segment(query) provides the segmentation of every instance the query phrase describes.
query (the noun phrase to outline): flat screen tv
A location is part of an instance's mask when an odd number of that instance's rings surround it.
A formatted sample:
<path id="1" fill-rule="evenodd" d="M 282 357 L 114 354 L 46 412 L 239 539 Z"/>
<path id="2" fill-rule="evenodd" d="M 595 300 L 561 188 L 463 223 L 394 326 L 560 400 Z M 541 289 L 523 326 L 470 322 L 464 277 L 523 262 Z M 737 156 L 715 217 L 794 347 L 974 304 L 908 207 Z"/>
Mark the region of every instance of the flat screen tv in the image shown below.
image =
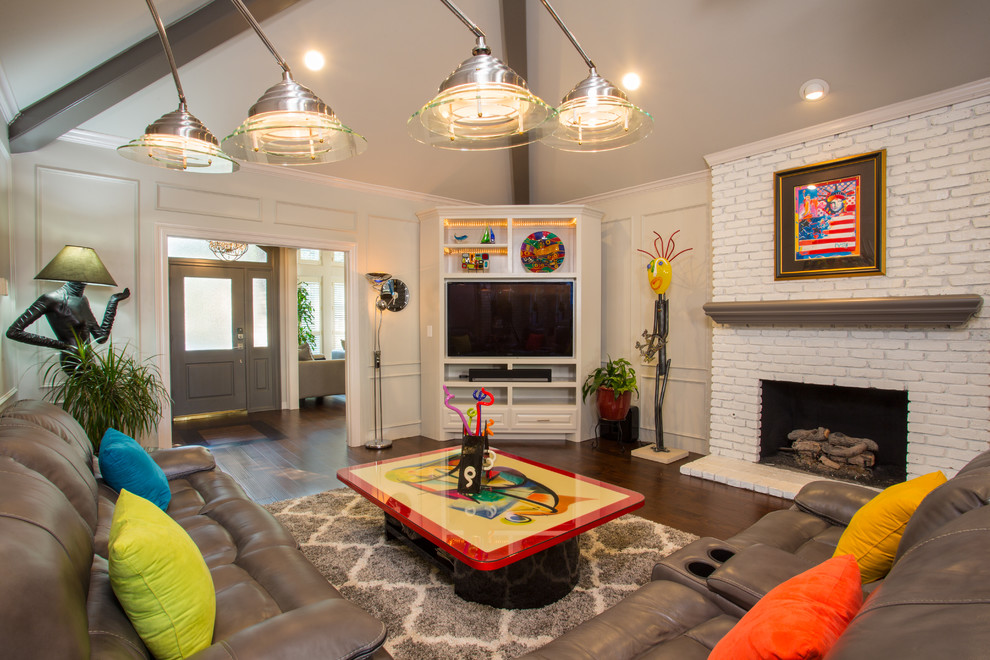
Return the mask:
<path id="1" fill-rule="evenodd" d="M 453 281 L 447 283 L 446 296 L 447 357 L 574 357 L 574 281 Z"/>

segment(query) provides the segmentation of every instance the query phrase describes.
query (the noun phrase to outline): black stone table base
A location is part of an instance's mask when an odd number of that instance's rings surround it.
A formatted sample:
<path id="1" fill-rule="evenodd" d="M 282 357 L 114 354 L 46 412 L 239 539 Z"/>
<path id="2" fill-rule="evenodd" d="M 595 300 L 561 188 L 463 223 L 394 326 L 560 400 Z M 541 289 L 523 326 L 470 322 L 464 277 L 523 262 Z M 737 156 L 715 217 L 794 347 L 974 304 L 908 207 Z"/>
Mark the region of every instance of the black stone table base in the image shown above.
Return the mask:
<path id="1" fill-rule="evenodd" d="M 573 537 L 503 567 L 488 571 L 472 568 L 438 548 L 427 539 L 407 527 L 393 517 L 385 514 L 385 531 L 388 536 L 404 543 L 450 576 L 454 584 L 455 594 L 467 601 L 508 609 L 521 609 L 542 607 L 557 601 L 572 591 L 580 578 L 578 537 Z"/>

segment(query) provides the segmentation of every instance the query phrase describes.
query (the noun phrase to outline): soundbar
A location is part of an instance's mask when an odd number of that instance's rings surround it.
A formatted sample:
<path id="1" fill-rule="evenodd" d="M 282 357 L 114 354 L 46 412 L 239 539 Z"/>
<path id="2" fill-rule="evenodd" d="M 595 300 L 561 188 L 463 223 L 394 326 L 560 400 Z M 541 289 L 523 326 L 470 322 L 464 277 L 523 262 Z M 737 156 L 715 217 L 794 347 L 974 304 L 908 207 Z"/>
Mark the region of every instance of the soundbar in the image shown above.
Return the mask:
<path id="1" fill-rule="evenodd" d="M 540 382 L 552 382 L 551 368 L 528 368 L 518 369 L 496 368 L 473 368 L 468 370 L 468 380 L 472 382 L 479 381 L 517 381 Z"/>

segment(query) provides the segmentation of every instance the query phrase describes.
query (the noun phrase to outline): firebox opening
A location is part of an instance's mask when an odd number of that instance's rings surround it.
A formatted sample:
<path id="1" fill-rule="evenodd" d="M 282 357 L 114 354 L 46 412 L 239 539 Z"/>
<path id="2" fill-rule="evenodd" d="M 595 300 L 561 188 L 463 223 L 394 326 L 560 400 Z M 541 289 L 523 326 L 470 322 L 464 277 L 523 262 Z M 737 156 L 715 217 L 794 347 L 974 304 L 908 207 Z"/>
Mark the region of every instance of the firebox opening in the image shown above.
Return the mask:
<path id="1" fill-rule="evenodd" d="M 903 391 L 821 385 L 766 380 L 761 382 L 761 463 L 821 474 L 830 478 L 850 480 L 881 488 L 903 481 L 906 476 L 908 394 Z M 792 446 L 787 434 L 799 429 L 815 429 L 819 427 L 857 438 L 867 438 L 877 443 L 875 464 L 868 468 L 835 468 L 818 461 L 798 460 L 795 453 L 780 449 Z"/>

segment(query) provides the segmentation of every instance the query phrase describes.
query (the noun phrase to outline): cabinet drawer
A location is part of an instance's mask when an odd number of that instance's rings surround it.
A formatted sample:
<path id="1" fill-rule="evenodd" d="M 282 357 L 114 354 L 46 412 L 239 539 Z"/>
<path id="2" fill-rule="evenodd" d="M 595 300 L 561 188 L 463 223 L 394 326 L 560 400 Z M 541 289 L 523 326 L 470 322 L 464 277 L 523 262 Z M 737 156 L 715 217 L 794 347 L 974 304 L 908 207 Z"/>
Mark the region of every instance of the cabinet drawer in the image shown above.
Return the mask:
<path id="1" fill-rule="evenodd" d="M 573 428 L 576 423 L 576 413 L 573 411 L 535 412 L 518 412 L 514 411 L 512 421 L 512 429 L 518 429 L 527 428 L 531 429 L 550 428 Z"/>
<path id="2" fill-rule="evenodd" d="M 500 426 L 504 427 L 505 421 L 505 414 L 502 412 L 495 412 L 491 414 L 487 414 L 483 406 L 482 411 L 483 425 L 487 424 L 487 420 L 492 419 L 494 422 L 493 432 L 497 433 Z M 455 413 L 444 407 L 444 413 L 443 422 L 444 428 L 450 429 L 454 429 L 462 427 L 462 422 L 460 417 Z M 476 420 L 472 421 L 472 432 L 475 430 Z"/>

